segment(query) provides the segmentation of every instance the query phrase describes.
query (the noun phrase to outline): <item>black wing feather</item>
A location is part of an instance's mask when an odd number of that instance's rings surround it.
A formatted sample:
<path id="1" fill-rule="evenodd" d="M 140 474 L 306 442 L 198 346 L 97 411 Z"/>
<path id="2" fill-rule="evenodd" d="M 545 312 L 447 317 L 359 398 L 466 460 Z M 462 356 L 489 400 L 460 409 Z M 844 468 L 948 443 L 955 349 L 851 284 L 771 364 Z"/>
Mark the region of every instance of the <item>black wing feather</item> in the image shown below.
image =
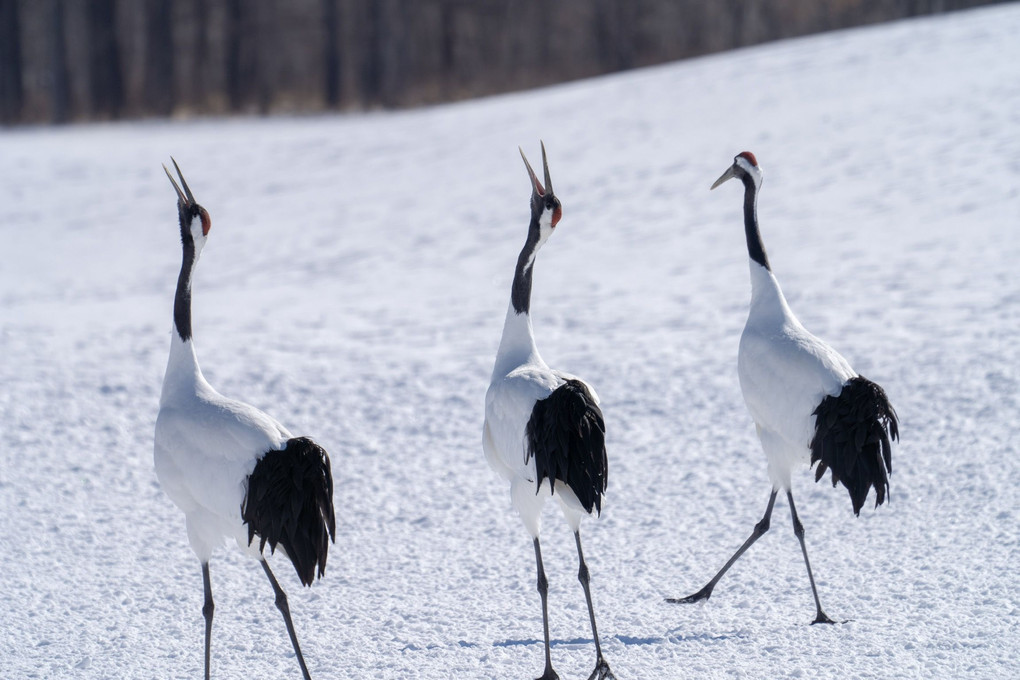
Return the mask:
<path id="1" fill-rule="evenodd" d="M 826 396 L 812 414 L 816 416 L 816 430 L 811 443 L 811 465 L 817 464 L 815 479 L 820 480 L 827 469 L 831 470 L 832 485 L 842 482 L 849 492 L 855 514 L 859 513 L 872 486 L 876 492 L 876 507 L 884 502 L 889 491 L 889 475 L 892 471 L 891 458 L 891 440 L 898 440 L 898 423 L 897 416 L 884 391 L 880 386 L 861 376 L 856 376 L 848 381 L 837 396 Z"/>
<path id="2" fill-rule="evenodd" d="M 534 455 L 536 463 L 536 493 L 544 479 L 549 479 L 554 489 L 556 480 L 566 483 L 588 513 L 594 508 L 600 514 L 603 495 L 607 487 L 607 455 L 605 445 L 605 427 L 603 415 L 586 385 L 573 378 L 562 385 L 546 398 L 536 402 L 527 426 L 527 459 Z"/>
<path id="3" fill-rule="evenodd" d="M 260 538 L 260 553 L 268 542 L 272 552 L 281 544 L 295 568 L 303 585 L 311 585 L 317 572 L 320 578 L 324 573 L 330 540 L 335 541 L 335 518 L 333 504 L 333 482 L 329 457 L 325 450 L 308 437 L 289 439 L 284 450 L 267 452 L 257 463 L 248 480 L 248 487 L 241 508 L 242 518 L 248 528 L 249 546 L 256 535 Z"/>

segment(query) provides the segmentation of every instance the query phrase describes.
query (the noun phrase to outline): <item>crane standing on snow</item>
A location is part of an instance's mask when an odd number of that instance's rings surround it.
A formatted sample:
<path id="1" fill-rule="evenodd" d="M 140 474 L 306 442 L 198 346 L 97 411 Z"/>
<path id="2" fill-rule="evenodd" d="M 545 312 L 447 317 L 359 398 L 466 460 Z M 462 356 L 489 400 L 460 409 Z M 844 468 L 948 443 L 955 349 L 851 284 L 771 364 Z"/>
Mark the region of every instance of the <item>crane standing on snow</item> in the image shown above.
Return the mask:
<path id="1" fill-rule="evenodd" d="M 205 379 L 199 366 L 192 338 L 191 311 L 191 277 L 212 224 L 208 212 L 197 203 L 174 160 L 183 191 L 164 166 L 177 194 L 183 257 L 174 303 L 172 340 L 155 429 L 154 454 L 155 469 L 163 490 L 185 514 L 189 543 L 201 562 L 204 586 L 205 648 L 205 679 L 210 677 L 211 628 L 214 608 L 209 571 L 211 552 L 229 538 L 234 538 L 242 551 L 259 560 L 272 586 L 305 680 L 310 678 L 296 635 L 285 594 L 262 554 L 267 541 L 272 551 L 281 546 L 306 586 L 325 571 L 329 540 L 335 540 L 335 519 L 332 501 L 333 485 L 329 458 L 325 450 L 306 437 L 294 438 L 281 424 L 253 406 L 221 396 Z"/>
<path id="2" fill-rule="evenodd" d="M 539 536 L 541 511 L 547 498 L 555 495 L 574 534 L 579 560 L 578 578 L 585 593 L 597 655 L 596 666 L 588 680 L 615 678 L 602 654 L 594 616 L 587 565 L 584 560 L 579 532 L 580 519 L 586 514 L 599 513 L 607 482 L 607 462 L 604 421 L 594 390 L 578 378 L 549 368 L 540 356 L 536 347 L 530 313 L 533 265 L 538 250 L 552 234 L 563 212 L 552 188 L 544 143 L 542 147 L 545 182 L 544 188 L 521 151 L 532 184 L 531 217 L 527 239 L 519 257 L 512 286 L 512 294 L 486 400 L 483 447 L 487 461 L 511 486 L 511 500 L 533 540 L 538 572 L 538 588 L 542 602 L 545 643 L 545 670 L 540 680 L 558 679 L 551 662 L 547 599 L 548 585 L 542 562 Z"/>
<path id="3" fill-rule="evenodd" d="M 768 472 L 773 487 L 764 516 L 746 541 L 704 588 L 689 597 L 668 600 L 677 603 L 689 603 L 709 598 L 716 584 L 737 559 L 769 529 L 771 515 L 778 491 L 785 489 L 796 535 L 801 546 L 816 606 L 815 623 L 833 623 L 820 604 L 804 541 L 804 529 L 798 517 L 791 492 L 791 472 L 800 465 L 817 463 L 816 482 L 831 468 L 833 487 L 841 481 L 849 492 L 855 515 L 859 513 L 872 486 L 876 492 L 876 507 L 884 502 L 888 493 L 891 468 L 891 441 L 898 438 L 898 419 L 882 388 L 856 373 L 840 354 L 807 331 L 789 308 L 767 258 L 758 225 L 756 205 L 763 175 L 754 155 L 745 151 L 736 156 L 732 165 L 712 184 L 712 189 L 734 177 L 744 183 L 744 226 L 750 262 L 752 290 L 749 315 L 739 343 L 738 374 L 744 399 L 751 414 L 768 463 Z"/>

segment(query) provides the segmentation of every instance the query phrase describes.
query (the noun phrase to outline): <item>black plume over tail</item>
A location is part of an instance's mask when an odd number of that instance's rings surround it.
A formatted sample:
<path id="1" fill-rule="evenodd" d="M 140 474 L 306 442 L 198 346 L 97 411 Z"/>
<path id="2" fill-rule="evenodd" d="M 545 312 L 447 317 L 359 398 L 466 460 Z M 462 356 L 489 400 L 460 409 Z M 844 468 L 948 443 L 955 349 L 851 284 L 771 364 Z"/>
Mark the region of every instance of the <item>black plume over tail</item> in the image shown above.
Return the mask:
<path id="1" fill-rule="evenodd" d="M 839 396 L 826 396 L 812 414 L 816 416 L 816 431 L 811 443 L 811 465 L 817 463 L 816 482 L 821 479 L 827 469 L 831 469 L 833 487 L 840 481 L 848 489 L 854 511 L 858 516 L 872 485 L 876 492 L 876 507 L 884 502 L 889 490 L 888 476 L 891 471 L 891 440 L 898 440 L 898 423 L 896 414 L 881 387 L 861 376 L 855 376 L 844 385 Z"/>
<path id="2" fill-rule="evenodd" d="M 248 488 L 241 508 L 242 518 L 248 527 L 249 546 L 257 533 L 260 538 L 260 553 L 268 542 L 274 553 L 278 544 L 282 545 L 294 566 L 302 583 L 307 586 L 312 585 L 317 569 L 319 578 L 324 574 L 330 540 L 335 541 L 335 518 L 332 500 L 333 486 L 330 461 L 326 451 L 308 437 L 289 439 L 284 450 L 268 451 L 257 463 L 248 480 Z"/>
<path id="3" fill-rule="evenodd" d="M 594 507 L 600 514 L 602 497 L 607 487 L 607 455 L 605 445 L 605 426 L 603 416 L 585 384 L 578 380 L 569 380 L 544 399 L 536 402 L 526 430 L 528 454 L 536 459 L 537 486 L 541 487 L 543 479 L 548 478 L 554 486 L 557 479 L 568 485 L 588 513 Z"/>

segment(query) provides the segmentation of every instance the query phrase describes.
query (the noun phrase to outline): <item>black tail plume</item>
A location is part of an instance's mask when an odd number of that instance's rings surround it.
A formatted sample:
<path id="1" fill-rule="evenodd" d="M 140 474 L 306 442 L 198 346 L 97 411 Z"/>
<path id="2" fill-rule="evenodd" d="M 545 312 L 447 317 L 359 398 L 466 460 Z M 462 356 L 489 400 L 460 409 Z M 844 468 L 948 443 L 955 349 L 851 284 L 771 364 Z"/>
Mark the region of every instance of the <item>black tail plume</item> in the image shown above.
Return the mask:
<path id="1" fill-rule="evenodd" d="M 607 487 L 607 456 L 605 444 L 605 426 L 602 413 L 585 384 L 578 380 L 568 380 L 545 399 L 536 402 L 526 430 L 528 456 L 534 456 L 536 462 L 537 486 L 541 487 L 542 481 L 547 477 L 554 486 L 558 479 L 567 484 L 589 514 L 593 507 L 600 514 L 602 497 Z"/>
<path id="2" fill-rule="evenodd" d="M 289 439 L 284 450 L 268 451 L 257 463 L 248 480 L 248 488 L 241 507 L 242 519 L 247 524 L 249 545 L 257 534 L 260 538 L 260 552 L 269 543 L 272 552 L 281 544 L 293 564 L 302 583 L 311 586 L 317 571 L 319 578 L 324 574 L 330 540 L 335 541 L 335 518 L 332 500 L 333 486 L 330 461 L 326 451 L 307 437 Z"/>
<path id="3" fill-rule="evenodd" d="M 861 376 L 855 376 L 844 385 L 839 396 L 826 396 L 812 414 L 816 416 L 815 434 L 811 443 L 811 465 L 817 463 L 816 482 L 821 479 L 827 469 L 831 469 L 833 486 L 840 482 L 847 488 L 852 501 L 854 512 L 858 516 L 872 485 L 876 492 L 876 507 L 884 502 L 889 491 L 889 475 L 891 471 L 891 440 L 898 440 L 898 422 L 896 414 L 882 387 Z"/>

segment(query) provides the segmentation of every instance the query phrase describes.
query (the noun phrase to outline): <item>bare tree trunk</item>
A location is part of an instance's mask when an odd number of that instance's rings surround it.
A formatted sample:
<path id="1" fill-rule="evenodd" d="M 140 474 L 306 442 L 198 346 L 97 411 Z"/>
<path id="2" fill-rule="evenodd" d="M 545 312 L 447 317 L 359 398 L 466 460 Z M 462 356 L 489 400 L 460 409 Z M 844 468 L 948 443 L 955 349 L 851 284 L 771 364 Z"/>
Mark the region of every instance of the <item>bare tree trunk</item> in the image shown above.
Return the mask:
<path id="1" fill-rule="evenodd" d="M 402 44 L 399 21 L 400 12 L 410 10 L 410 4 L 398 4 L 396 0 L 364 0 L 367 5 L 363 19 L 365 28 L 364 43 L 359 46 L 362 57 L 360 76 L 363 103 L 368 106 L 396 106 L 403 92 L 401 86 L 403 81 Z"/>
<path id="2" fill-rule="evenodd" d="M 175 104 L 174 87 L 174 51 L 172 17 L 172 0 L 147 0 L 145 8 L 146 37 L 145 44 L 145 53 L 144 106 L 149 112 L 164 116 L 171 113 Z"/>
<path id="3" fill-rule="evenodd" d="M 599 69 L 608 72 L 633 68 L 635 64 L 635 53 L 634 44 L 636 25 L 634 18 L 635 11 L 633 2 L 619 2 L 615 0 L 596 0 L 594 12 L 594 26 L 595 42 L 598 49 Z"/>
<path id="4" fill-rule="evenodd" d="M 172 45 L 170 72 L 172 79 L 172 105 L 174 110 L 186 112 L 222 112 L 226 106 L 228 95 L 224 74 L 226 69 L 225 7 L 223 2 L 215 2 L 220 12 L 214 17 L 210 7 L 212 0 L 170 0 L 170 22 L 172 26 L 169 37 Z M 220 51 L 216 52 L 213 48 L 214 43 Z"/>
<path id="5" fill-rule="evenodd" d="M 70 82 L 67 59 L 65 27 L 65 0 L 51 0 L 49 9 L 50 15 L 50 28 L 49 32 L 50 46 L 50 63 L 51 82 L 49 83 L 51 107 L 50 118 L 54 123 L 66 123 L 70 118 Z"/>
<path id="6" fill-rule="evenodd" d="M 122 112 L 124 107 L 124 91 L 119 48 L 117 43 L 116 22 L 116 4 L 114 0 L 89 0 L 86 15 L 89 33 L 89 59 L 91 114 L 100 118 L 118 118 Z"/>
<path id="7" fill-rule="evenodd" d="M 325 46 L 325 99 L 327 107 L 335 109 L 340 106 L 343 94 L 342 70 L 340 42 L 340 20 L 338 4 L 339 0 L 323 0 L 324 20 L 326 33 Z"/>
<path id="8" fill-rule="evenodd" d="M 406 90 L 405 75 L 407 68 L 405 57 L 405 45 L 404 24 L 409 21 L 413 11 L 415 0 L 378 0 L 384 7 L 384 18 L 381 45 L 383 57 L 383 81 L 382 104 L 387 107 L 397 106 Z"/>
<path id="9" fill-rule="evenodd" d="M 264 115 L 270 111 L 274 101 L 274 95 L 285 88 L 279 78 L 279 69 L 273 67 L 273 62 L 277 57 L 280 27 L 278 21 L 276 0 L 268 0 L 250 6 L 248 12 L 248 33 L 253 67 L 251 80 L 257 96 L 258 111 Z"/>
<path id="10" fill-rule="evenodd" d="M 732 36 L 729 43 L 734 47 L 740 47 L 746 45 L 744 29 L 744 18 L 748 4 L 743 0 L 729 0 Z"/>
<path id="11" fill-rule="evenodd" d="M 248 3 L 243 0 L 227 0 L 226 32 L 227 56 L 226 79 L 229 107 L 233 111 L 243 111 L 260 103 L 256 47 L 255 42 L 255 22 L 253 16 L 255 3 Z"/>
<path id="12" fill-rule="evenodd" d="M 382 1 L 367 0 L 365 2 L 367 12 L 364 23 L 365 27 L 364 42 L 361 46 L 362 61 L 361 70 L 361 93 L 363 104 L 370 106 L 379 104 L 382 98 L 382 69 L 383 55 L 382 48 L 385 14 Z"/>
<path id="13" fill-rule="evenodd" d="M 241 108 L 241 93 L 240 82 L 241 60 L 241 22 L 242 4 L 241 0 L 228 0 L 225 37 L 226 49 L 226 85 L 229 107 L 233 112 Z"/>
<path id="14" fill-rule="evenodd" d="M 20 30 L 20 22 L 18 14 L 18 5 L 16 0 L 0 0 L 0 122 L 7 123 L 17 122 L 21 117 L 24 94 L 22 78 L 22 68 Z"/>

